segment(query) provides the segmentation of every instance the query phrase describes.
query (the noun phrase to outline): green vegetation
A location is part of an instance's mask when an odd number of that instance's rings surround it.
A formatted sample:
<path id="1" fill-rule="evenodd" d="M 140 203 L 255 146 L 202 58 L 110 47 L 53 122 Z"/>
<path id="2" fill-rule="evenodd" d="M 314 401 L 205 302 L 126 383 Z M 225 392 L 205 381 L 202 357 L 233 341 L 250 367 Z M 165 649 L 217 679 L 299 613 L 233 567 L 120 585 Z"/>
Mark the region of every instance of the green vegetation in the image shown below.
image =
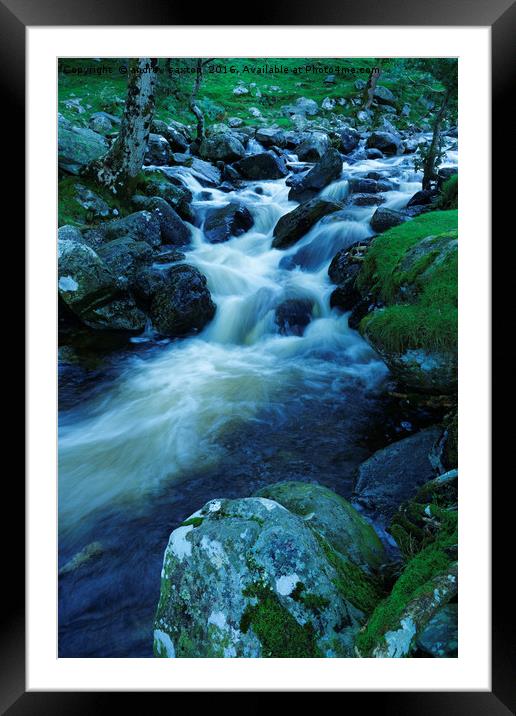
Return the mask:
<path id="1" fill-rule="evenodd" d="M 391 629 L 396 629 L 403 611 L 411 601 L 424 594 L 429 590 L 429 582 L 434 578 L 448 569 L 452 560 L 446 550 L 457 543 L 457 530 L 455 521 L 455 528 L 450 530 L 444 529 L 433 543 L 426 547 L 408 562 L 403 572 L 396 582 L 390 595 L 377 606 L 365 628 L 357 637 L 356 645 L 362 657 L 369 656 L 376 645 L 384 634 Z"/>
<path id="2" fill-rule="evenodd" d="M 201 517 L 193 517 L 181 523 L 181 526 L 188 526 L 192 525 L 195 528 L 200 526 L 203 522 L 203 518 Z"/>
<path id="3" fill-rule="evenodd" d="M 246 633 L 251 627 L 262 644 L 262 656 L 270 658 L 292 658 L 315 657 L 320 656 L 316 647 L 314 630 L 311 622 L 301 626 L 296 620 L 281 604 L 278 598 L 269 586 L 260 581 L 252 584 L 243 591 L 244 595 L 253 598 L 257 602 L 247 606 L 241 618 L 240 626 L 241 632 Z"/>
<path id="4" fill-rule="evenodd" d="M 374 608 L 383 595 L 379 585 L 375 580 L 364 573 L 360 568 L 334 549 L 322 536 L 315 534 L 329 562 L 337 572 L 338 576 L 334 583 L 337 587 L 345 599 L 362 611 L 367 614 L 371 613 Z"/>
<path id="5" fill-rule="evenodd" d="M 439 199 L 439 208 L 444 209 L 458 209 L 458 174 L 454 174 L 443 184 Z"/>
<path id="6" fill-rule="evenodd" d="M 290 595 L 291 598 L 301 603 L 309 609 L 317 613 L 328 607 L 330 603 L 327 599 L 319 595 L 310 592 L 306 592 L 305 586 L 302 582 L 298 582 L 294 590 Z"/>
<path id="7" fill-rule="evenodd" d="M 355 88 L 355 82 L 360 79 L 367 81 L 371 69 L 380 65 L 381 73 L 378 83 L 390 89 L 395 93 L 400 110 L 406 102 L 410 105 L 410 112 L 396 121 L 401 130 L 413 122 L 425 121 L 431 115 L 427 104 L 419 100 L 423 96 L 439 98 L 444 87 L 424 68 L 409 60 L 364 58 L 329 59 L 311 58 L 269 58 L 265 61 L 248 58 L 226 58 L 214 60 L 205 67 L 198 103 L 205 115 L 206 126 L 225 121 L 230 117 L 239 117 L 249 126 L 260 126 L 263 122 L 249 114 L 250 107 L 257 107 L 267 122 L 287 129 L 292 127 L 291 119 L 283 115 L 282 108 L 304 95 L 320 104 L 325 98 L 346 100 L 345 105 L 337 104 L 331 113 L 355 118 L 358 108 L 350 103 L 350 99 L 362 97 L 362 90 Z M 120 68 L 127 60 L 105 59 L 99 62 L 86 59 L 69 59 L 60 61 L 59 84 L 59 111 L 77 126 L 86 126 L 91 113 L 102 111 L 121 117 L 127 88 L 127 74 L 120 74 Z M 196 121 L 189 109 L 189 100 L 195 77 L 190 71 L 195 59 L 159 59 L 160 72 L 157 85 L 155 118 L 167 121 L 174 120 L 193 125 Z M 255 73 L 250 70 L 264 67 L 266 63 L 287 68 L 287 73 Z M 324 67 L 338 68 L 335 84 L 326 84 Z M 241 80 L 250 92 L 234 96 L 233 89 Z M 80 68 L 89 69 L 91 73 L 73 74 Z M 76 103 L 79 98 L 84 112 L 78 111 Z M 327 113 L 323 110 L 318 116 L 323 118 Z M 100 73 L 111 68 L 111 74 Z M 303 69 L 308 66 L 312 68 L 309 73 Z M 175 71 L 169 75 L 169 65 Z"/>
<path id="8" fill-rule="evenodd" d="M 386 232 L 375 239 L 366 255 L 363 266 L 358 278 L 358 285 L 361 290 L 371 290 L 376 298 L 386 303 L 388 307 L 372 312 L 361 321 L 360 330 L 376 346 L 387 351 L 400 353 L 409 348 L 421 348 L 429 350 L 455 350 L 457 345 L 458 255 L 456 247 L 447 252 L 443 252 L 443 247 L 457 237 L 457 210 L 430 212 Z M 408 252 L 415 247 L 422 250 L 418 251 Z"/>

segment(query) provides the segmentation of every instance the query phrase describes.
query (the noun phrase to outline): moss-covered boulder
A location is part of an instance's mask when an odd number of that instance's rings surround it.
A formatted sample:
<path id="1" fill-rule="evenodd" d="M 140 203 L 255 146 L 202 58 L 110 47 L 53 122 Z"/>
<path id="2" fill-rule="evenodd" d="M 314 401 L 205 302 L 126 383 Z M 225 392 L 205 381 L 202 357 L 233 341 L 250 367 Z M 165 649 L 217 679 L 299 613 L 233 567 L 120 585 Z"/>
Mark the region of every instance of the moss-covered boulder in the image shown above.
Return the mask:
<path id="1" fill-rule="evenodd" d="M 171 534 L 165 553 L 161 578 L 161 592 L 154 625 L 154 654 L 161 657 L 353 657 L 355 636 L 381 597 L 376 582 L 344 555 L 334 549 L 329 542 L 302 517 L 291 512 L 277 502 L 261 497 L 232 500 L 213 500 L 189 518 Z"/>
<path id="2" fill-rule="evenodd" d="M 92 161 L 100 157 L 107 152 L 109 146 L 107 140 L 100 134 L 90 129 L 82 127 L 76 127 L 65 121 L 59 123 L 58 134 L 58 165 L 61 170 L 71 174 L 78 175 L 83 167 Z"/>
<path id="3" fill-rule="evenodd" d="M 457 309 L 458 285 L 457 211 L 437 211 L 425 214 L 391 229 L 374 239 L 367 253 L 356 284 L 363 294 L 372 295 L 382 307 L 373 311 L 360 322 L 360 332 L 384 360 L 398 381 L 408 389 L 426 393 L 449 394 L 457 390 Z"/>
<path id="4" fill-rule="evenodd" d="M 349 502 L 326 487 L 310 483 L 294 482 L 282 482 L 262 489 L 256 494 L 276 501 L 295 514 L 301 516 L 310 527 L 322 535 L 334 549 L 343 554 L 367 572 L 372 573 L 380 568 L 387 560 L 384 548 L 374 529 Z"/>
<path id="5" fill-rule="evenodd" d="M 239 139 L 231 133 L 218 133 L 204 139 L 201 144 L 199 152 L 202 159 L 212 162 L 220 161 L 231 162 L 239 159 L 245 156 L 245 150 Z"/>

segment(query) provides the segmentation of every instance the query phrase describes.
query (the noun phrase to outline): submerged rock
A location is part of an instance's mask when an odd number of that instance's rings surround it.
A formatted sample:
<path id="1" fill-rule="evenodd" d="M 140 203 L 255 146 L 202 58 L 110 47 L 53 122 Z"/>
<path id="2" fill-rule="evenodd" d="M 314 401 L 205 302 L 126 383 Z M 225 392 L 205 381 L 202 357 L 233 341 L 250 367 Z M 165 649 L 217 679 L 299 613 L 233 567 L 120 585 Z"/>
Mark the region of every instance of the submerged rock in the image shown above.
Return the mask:
<path id="1" fill-rule="evenodd" d="M 303 204 L 302 204 L 292 211 L 282 216 L 277 223 L 273 232 L 274 238 L 272 244 L 272 248 L 284 249 L 289 247 L 296 243 L 316 222 L 324 216 L 338 210 L 342 209 L 342 204 L 335 202 L 319 198 L 315 198 Z"/>
<path id="2" fill-rule="evenodd" d="M 219 243 L 227 241 L 232 236 L 239 236 L 249 230 L 253 226 L 254 221 L 249 211 L 243 204 L 236 202 L 231 202 L 225 206 L 212 209 L 207 212 L 203 229 L 206 239 L 211 243 Z"/>
<path id="3" fill-rule="evenodd" d="M 438 427 L 431 427 L 394 443 L 378 451 L 360 465 L 354 486 L 353 501 L 367 509 L 370 513 L 389 520 L 401 504 L 415 495 L 421 485 L 436 476 L 429 456 L 442 431 Z"/>
<path id="4" fill-rule="evenodd" d="M 164 558 L 161 582 L 161 594 L 154 625 L 154 654 L 159 657 L 352 657 L 354 637 L 380 596 L 372 579 L 347 558 L 336 551 L 322 535 L 310 527 L 310 522 L 291 512 L 275 501 L 261 497 L 243 499 L 213 500 L 193 515 L 171 534 Z"/>
<path id="5" fill-rule="evenodd" d="M 275 316 L 275 321 L 279 328 L 279 332 L 283 335 L 293 335 L 302 336 L 306 327 L 311 321 L 313 306 L 313 302 L 308 299 L 294 299 L 288 299 L 280 304 L 276 309 Z"/>
<path id="6" fill-rule="evenodd" d="M 89 544 L 80 551 L 74 555 L 74 557 L 62 566 L 59 570 L 59 576 L 75 571 L 83 566 L 93 558 L 101 555 L 104 551 L 104 546 L 98 541 Z"/>

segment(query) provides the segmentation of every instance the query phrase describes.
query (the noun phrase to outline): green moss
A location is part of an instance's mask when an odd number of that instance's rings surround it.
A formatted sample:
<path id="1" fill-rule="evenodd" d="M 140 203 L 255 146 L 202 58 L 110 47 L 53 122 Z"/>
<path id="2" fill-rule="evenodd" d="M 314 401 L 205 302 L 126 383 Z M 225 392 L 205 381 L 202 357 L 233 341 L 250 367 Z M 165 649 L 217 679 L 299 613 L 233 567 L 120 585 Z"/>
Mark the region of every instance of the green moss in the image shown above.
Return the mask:
<path id="1" fill-rule="evenodd" d="M 438 204 L 441 209 L 458 209 L 458 173 L 450 177 L 442 186 Z"/>
<path id="2" fill-rule="evenodd" d="M 457 530 L 455 521 L 455 527 L 449 530 L 445 528 L 439 535 L 436 540 L 426 547 L 408 562 L 393 588 L 391 594 L 376 607 L 365 628 L 357 637 L 356 646 L 363 657 L 370 655 L 375 646 L 386 632 L 396 627 L 403 612 L 410 602 L 428 590 L 428 582 L 448 569 L 451 561 L 446 549 L 457 543 Z"/>
<path id="3" fill-rule="evenodd" d="M 314 593 L 308 592 L 305 590 L 305 586 L 303 582 L 298 581 L 294 589 L 289 596 L 296 601 L 301 603 L 315 613 L 319 613 L 329 606 L 330 602 L 325 598 Z"/>
<path id="4" fill-rule="evenodd" d="M 359 289 L 372 292 L 376 297 L 388 303 L 393 301 L 400 287 L 407 276 L 399 272 L 399 265 L 409 249 L 423 239 L 430 236 L 437 236 L 457 230 L 458 215 L 457 211 L 433 211 L 422 215 L 389 230 L 375 238 L 366 254 L 357 282 Z"/>
<path id="5" fill-rule="evenodd" d="M 181 526 L 186 526 L 193 525 L 194 527 L 195 528 L 200 526 L 203 522 L 203 518 L 201 517 L 193 517 L 181 523 Z"/>
<path id="6" fill-rule="evenodd" d="M 363 267 L 358 277 L 358 285 L 363 292 L 369 291 L 388 306 L 372 312 L 361 321 L 360 330 L 380 351 L 401 353 L 408 349 L 423 349 L 431 351 L 457 351 L 458 311 L 458 252 L 455 248 L 441 259 L 438 247 L 442 245 L 443 239 L 456 239 L 457 211 L 436 212 L 431 212 L 390 230 L 375 239 L 366 255 Z M 426 251 L 419 259 L 409 264 L 407 269 L 402 268 L 407 252 L 424 239 L 431 246 L 435 245 L 435 250 Z M 410 291 L 403 291 L 401 287 L 409 287 Z"/>
<path id="7" fill-rule="evenodd" d="M 366 614 L 370 614 L 382 596 L 381 588 L 377 581 L 367 575 L 356 565 L 334 549 L 322 536 L 315 534 L 329 562 L 334 568 L 338 575 L 334 582 L 342 596 L 357 608 Z"/>
<path id="8" fill-rule="evenodd" d="M 111 215 L 107 219 L 119 218 L 129 214 L 132 210 L 129 200 L 119 196 L 115 196 L 109 191 L 88 178 L 72 176 L 61 179 L 58 185 L 58 226 L 71 225 L 84 227 L 90 225 L 93 220 L 91 212 L 83 207 L 76 198 L 77 192 L 76 185 L 81 185 L 95 193 L 101 199 L 105 201 L 111 211 Z M 116 209 L 118 213 L 115 217 L 112 212 Z"/>
<path id="9" fill-rule="evenodd" d="M 277 596 L 270 587 L 262 582 L 255 582 L 243 591 L 244 596 L 253 598 L 254 603 L 247 606 L 241 618 L 240 627 L 241 631 L 246 634 L 251 627 L 262 645 L 262 656 L 273 658 L 307 658 L 319 656 L 315 640 L 315 633 L 311 622 L 301 626 L 296 620 L 280 602 Z"/>

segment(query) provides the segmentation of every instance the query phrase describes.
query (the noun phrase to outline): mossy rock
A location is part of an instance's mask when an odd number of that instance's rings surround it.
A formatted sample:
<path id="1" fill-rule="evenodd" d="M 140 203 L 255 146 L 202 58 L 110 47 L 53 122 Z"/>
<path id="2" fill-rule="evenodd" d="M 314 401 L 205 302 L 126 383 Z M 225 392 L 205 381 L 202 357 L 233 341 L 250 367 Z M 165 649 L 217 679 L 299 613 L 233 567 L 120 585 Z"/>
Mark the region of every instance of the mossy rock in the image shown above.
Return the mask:
<path id="1" fill-rule="evenodd" d="M 274 500 L 304 519 L 305 523 L 324 537 L 334 549 L 347 557 L 353 562 L 369 573 L 375 572 L 387 559 L 382 543 L 373 528 L 348 501 L 329 489 L 320 485 L 298 482 L 282 482 L 262 489 L 256 495 Z"/>
<path id="2" fill-rule="evenodd" d="M 261 497 L 232 500 L 213 500 L 191 516 L 172 533 L 165 553 L 161 578 L 161 593 L 154 626 L 154 653 L 162 657 L 352 657 L 354 641 L 358 630 L 381 597 L 373 581 L 357 566 L 335 551 L 324 538 L 308 526 L 303 518 L 290 512 L 277 502 Z"/>

